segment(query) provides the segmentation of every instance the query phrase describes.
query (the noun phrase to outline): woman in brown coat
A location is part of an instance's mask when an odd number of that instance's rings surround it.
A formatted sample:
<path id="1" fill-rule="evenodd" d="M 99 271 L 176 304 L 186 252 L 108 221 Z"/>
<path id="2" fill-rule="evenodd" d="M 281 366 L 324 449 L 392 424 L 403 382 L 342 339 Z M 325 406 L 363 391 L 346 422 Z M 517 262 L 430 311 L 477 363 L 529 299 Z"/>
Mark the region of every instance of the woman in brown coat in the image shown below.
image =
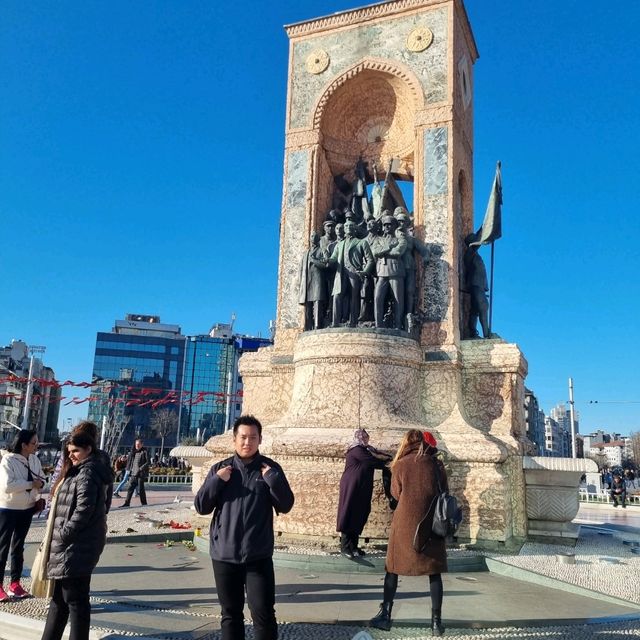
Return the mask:
<path id="1" fill-rule="evenodd" d="M 431 627 L 433 636 L 440 636 L 445 632 L 441 620 L 443 590 L 441 573 L 447 572 L 447 563 L 445 539 L 428 535 L 422 552 L 414 552 L 414 537 L 419 523 L 435 504 L 434 498 L 439 494 L 437 473 L 443 491 L 447 488 L 446 472 L 442 463 L 437 457 L 436 441 L 432 434 L 412 429 L 406 433 L 391 465 L 392 477 L 391 493 L 399 501 L 392 520 L 386 559 L 383 602 L 378 615 L 371 620 L 371 626 L 386 630 L 391 629 L 391 612 L 398 582 L 398 575 L 411 576 L 428 575 L 432 609 Z"/>

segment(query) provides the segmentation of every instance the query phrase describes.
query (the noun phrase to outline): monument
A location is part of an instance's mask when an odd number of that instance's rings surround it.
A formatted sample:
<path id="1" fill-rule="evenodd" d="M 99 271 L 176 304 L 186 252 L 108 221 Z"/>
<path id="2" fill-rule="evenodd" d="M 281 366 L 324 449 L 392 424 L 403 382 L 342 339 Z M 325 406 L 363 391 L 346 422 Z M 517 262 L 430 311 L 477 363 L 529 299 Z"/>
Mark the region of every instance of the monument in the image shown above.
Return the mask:
<path id="1" fill-rule="evenodd" d="M 275 522 L 282 534 L 323 538 L 335 535 L 339 480 L 343 470 L 345 450 L 355 428 L 366 428 L 375 447 L 393 452 L 407 428 L 429 429 L 448 456 L 451 489 L 463 506 L 464 518 L 459 539 L 506 545 L 524 539 L 527 533 L 523 460 L 529 445 L 525 432 L 523 387 L 528 365 L 518 347 L 499 338 L 463 340 L 471 306 L 460 285 L 466 237 L 473 231 L 473 65 L 479 55 L 462 0 L 393 0 L 286 26 L 290 46 L 275 345 L 241 357 L 240 368 L 244 383 L 244 412 L 255 414 L 266 425 L 261 450 L 283 464 L 296 496 L 295 509 Z M 364 537 L 386 539 L 391 515 L 379 485 Z M 212 438 L 206 446 L 218 460 L 231 449 L 230 434 Z M 402 183 L 413 185 L 413 214 L 404 212 Z M 306 296 L 301 275 L 310 280 L 313 267 L 314 289 Z M 356 244 L 369 240 L 371 252 Z"/>

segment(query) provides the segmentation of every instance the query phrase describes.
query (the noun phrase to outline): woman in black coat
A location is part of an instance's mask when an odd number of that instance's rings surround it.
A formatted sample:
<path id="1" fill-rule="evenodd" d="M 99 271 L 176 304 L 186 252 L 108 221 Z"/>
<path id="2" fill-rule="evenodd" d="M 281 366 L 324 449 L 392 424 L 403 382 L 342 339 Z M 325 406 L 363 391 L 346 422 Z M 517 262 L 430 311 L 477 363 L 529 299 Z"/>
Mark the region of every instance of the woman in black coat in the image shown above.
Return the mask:
<path id="1" fill-rule="evenodd" d="M 364 555 L 364 551 L 358 547 L 359 538 L 367 522 L 371 509 L 374 469 L 382 469 L 391 457 L 378 451 L 369 445 L 369 436 L 365 429 L 357 429 L 354 433 L 354 438 L 347 451 L 345 462 L 345 469 L 341 478 L 338 508 L 337 531 L 341 532 L 341 554 L 349 558 L 358 557 Z"/>
<path id="2" fill-rule="evenodd" d="M 78 432 L 72 434 L 67 444 L 67 449 L 71 465 L 54 489 L 56 493 L 56 509 L 49 517 L 54 517 L 54 525 L 46 576 L 54 581 L 55 587 L 44 630 L 42 640 L 61 640 L 68 619 L 70 623 L 70 637 L 76 640 L 85 640 L 89 638 L 90 618 L 90 606 L 89 591 L 92 571 L 97 564 L 106 542 L 108 501 L 113 480 L 113 472 L 97 449 L 94 439 L 86 433 Z"/>

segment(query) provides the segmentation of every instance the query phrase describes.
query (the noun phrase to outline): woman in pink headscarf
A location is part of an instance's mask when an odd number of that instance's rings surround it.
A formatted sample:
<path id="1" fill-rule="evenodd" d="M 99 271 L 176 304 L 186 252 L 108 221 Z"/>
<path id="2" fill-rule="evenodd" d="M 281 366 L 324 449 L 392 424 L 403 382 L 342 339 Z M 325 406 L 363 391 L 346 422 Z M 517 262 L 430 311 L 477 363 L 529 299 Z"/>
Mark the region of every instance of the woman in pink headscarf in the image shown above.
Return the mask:
<path id="1" fill-rule="evenodd" d="M 369 445 L 369 436 L 365 429 L 357 429 L 354 433 L 353 439 L 347 450 L 345 461 L 345 469 L 341 478 L 338 508 L 337 529 L 341 534 L 341 552 L 345 557 L 354 558 L 364 555 L 364 551 L 358 547 L 359 538 L 365 526 L 371 510 L 374 470 L 383 468 L 392 457 L 378 451 Z"/>

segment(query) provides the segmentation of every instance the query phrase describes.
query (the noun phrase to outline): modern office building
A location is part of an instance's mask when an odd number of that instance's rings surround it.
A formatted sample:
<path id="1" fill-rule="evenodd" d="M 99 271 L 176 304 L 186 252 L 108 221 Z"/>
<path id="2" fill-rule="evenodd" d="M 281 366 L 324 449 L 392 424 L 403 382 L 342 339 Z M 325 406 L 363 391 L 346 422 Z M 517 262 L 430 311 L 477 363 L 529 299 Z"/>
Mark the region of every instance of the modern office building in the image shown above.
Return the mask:
<path id="1" fill-rule="evenodd" d="M 154 446 L 159 439 L 151 427 L 153 410 L 161 407 L 178 411 L 177 395 L 182 388 L 185 340 L 178 325 L 161 324 L 159 316 L 128 314 L 124 320 L 117 320 L 111 332 L 99 332 L 97 336 L 92 381 L 96 385 L 92 389 L 88 418 L 100 426 L 106 423 L 109 434 L 119 440 L 119 449 L 129 449 L 136 437 L 141 436 L 149 446 Z M 173 397 L 174 402 L 166 402 Z"/>
<path id="2" fill-rule="evenodd" d="M 185 371 L 180 412 L 180 431 L 179 438 L 189 438 L 204 441 L 209 437 L 222 433 L 230 428 L 237 417 L 241 414 L 242 404 L 242 379 L 238 372 L 238 362 L 241 355 L 271 344 L 271 340 L 258 337 L 235 335 L 231 324 L 218 323 L 213 326 L 208 335 L 189 336 L 186 341 Z"/>
<path id="3" fill-rule="evenodd" d="M 227 430 L 241 412 L 242 402 L 242 382 L 238 372 L 238 361 L 241 354 L 271 344 L 271 340 L 234 334 L 232 324 L 215 324 L 206 335 L 184 336 L 179 326 L 162 324 L 159 317 L 129 314 L 124 321 L 117 321 L 111 333 L 97 333 L 93 380 L 97 384 L 92 391 L 88 418 L 100 425 L 106 422 L 108 435 L 118 441 L 117 451 L 127 450 L 139 434 L 149 449 L 159 449 L 164 430 L 165 446 L 171 447 L 187 438 L 201 441 Z M 157 417 L 164 413 L 165 426 L 160 429 Z M 105 448 L 112 451 L 111 442 L 107 442 Z"/>
<path id="4" fill-rule="evenodd" d="M 233 390 L 233 378 L 237 369 L 232 329 L 230 325 L 215 325 L 208 335 L 189 336 L 186 340 L 185 375 L 182 390 L 182 400 L 180 408 L 180 438 L 194 438 L 201 441 L 212 435 L 224 432 L 226 427 L 227 404 Z"/>
<path id="5" fill-rule="evenodd" d="M 12 441 L 18 427 L 31 429 L 36 431 L 41 442 L 52 442 L 58 437 L 57 424 L 60 406 L 60 388 L 51 384 L 55 379 L 54 371 L 43 363 L 36 355 L 44 352 L 44 347 L 30 346 L 20 340 L 12 340 L 10 345 L 0 348 L 0 446 L 5 446 Z"/>
<path id="6" fill-rule="evenodd" d="M 571 431 L 571 416 L 570 409 L 567 408 L 565 404 L 561 403 L 552 408 L 550 412 L 550 416 L 557 421 L 559 425 L 570 433 Z M 576 410 L 575 415 L 575 430 L 576 434 L 579 433 L 579 414 Z"/>

